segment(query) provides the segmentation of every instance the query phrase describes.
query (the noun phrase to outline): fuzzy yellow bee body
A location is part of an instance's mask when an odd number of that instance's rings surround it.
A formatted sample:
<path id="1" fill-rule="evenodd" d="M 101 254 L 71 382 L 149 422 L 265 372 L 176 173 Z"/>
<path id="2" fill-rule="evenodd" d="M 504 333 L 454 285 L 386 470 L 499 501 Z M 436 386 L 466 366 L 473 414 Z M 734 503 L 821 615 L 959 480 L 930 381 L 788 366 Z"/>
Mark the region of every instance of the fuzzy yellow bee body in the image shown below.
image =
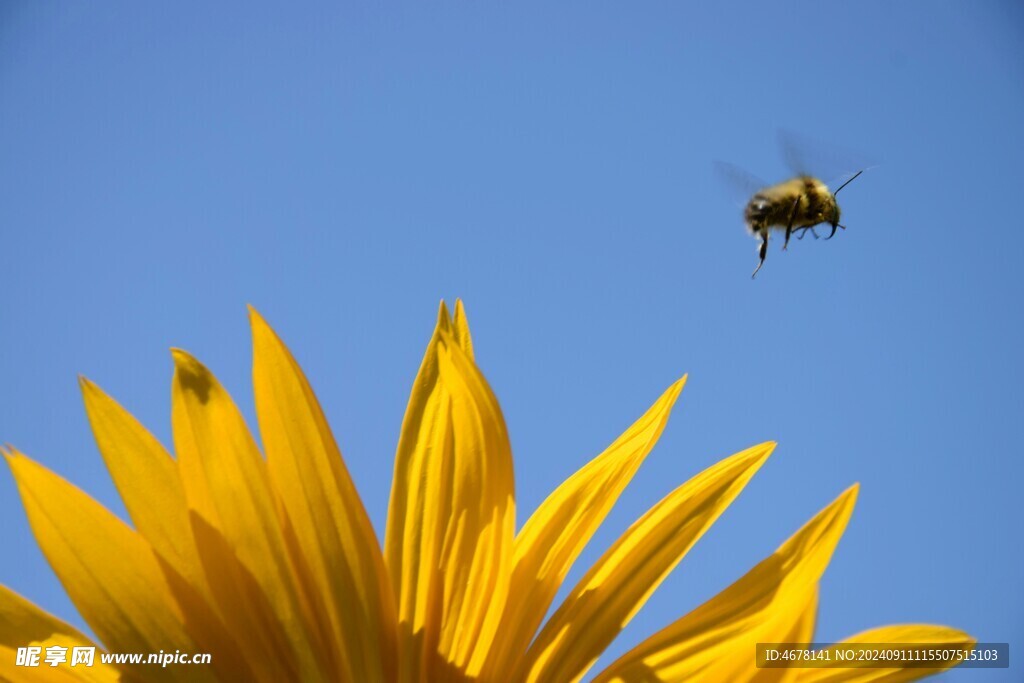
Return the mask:
<path id="1" fill-rule="evenodd" d="M 794 231 L 802 231 L 798 237 L 802 238 L 807 229 L 813 232 L 815 226 L 822 224 L 831 224 L 832 231 L 827 240 L 833 236 L 838 228 L 846 228 L 839 224 L 840 210 L 835 195 L 847 184 L 861 174 L 858 172 L 833 193 L 822 181 L 811 176 L 802 175 L 776 185 L 764 188 L 755 193 L 746 206 L 744 216 L 749 231 L 761 239 L 759 250 L 760 261 L 752 274 L 753 278 L 764 264 L 770 231 L 777 230 L 785 233 L 784 250 L 788 247 L 790 237 Z"/>

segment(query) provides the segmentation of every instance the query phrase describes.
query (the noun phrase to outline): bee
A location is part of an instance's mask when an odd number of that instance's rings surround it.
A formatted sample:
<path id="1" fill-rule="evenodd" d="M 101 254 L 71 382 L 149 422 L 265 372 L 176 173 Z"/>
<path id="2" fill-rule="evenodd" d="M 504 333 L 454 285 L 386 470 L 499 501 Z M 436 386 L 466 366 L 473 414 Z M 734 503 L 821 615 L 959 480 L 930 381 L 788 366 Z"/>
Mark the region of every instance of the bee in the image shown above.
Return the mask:
<path id="1" fill-rule="evenodd" d="M 779 184 L 764 188 L 756 192 L 746 205 L 744 217 L 749 233 L 760 237 L 759 262 L 752 274 L 753 279 L 763 265 L 766 257 L 770 230 L 785 231 L 783 250 L 787 249 L 791 234 L 799 231 L 798 239 L 802 239 L 808 229 L 818 239 L 814 227 L 827 223 L 833 228 L 827 239 L 831 239 L 839 228 L 846 229 L 840 222 L 840 209 L 835 197 L 838 193 L 861 174 L 863 170 L 856 173 L 833 192 L 820 179 L 807 175 L 801 175 Z"/>

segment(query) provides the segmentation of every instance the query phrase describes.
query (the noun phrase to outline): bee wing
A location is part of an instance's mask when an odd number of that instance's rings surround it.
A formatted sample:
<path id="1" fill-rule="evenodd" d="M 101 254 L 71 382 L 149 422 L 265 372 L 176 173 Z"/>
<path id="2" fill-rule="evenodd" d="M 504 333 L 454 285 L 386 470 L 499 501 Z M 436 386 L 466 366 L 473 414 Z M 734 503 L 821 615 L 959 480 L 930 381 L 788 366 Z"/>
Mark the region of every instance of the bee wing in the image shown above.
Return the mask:
<path id="1" fill-rule="evenodd" d="M 811 169 L 807 159 L 808 148 L 813 146 L 820 149 L 820 143 L 809 144 L 807 140 L 789 130 L 780 130 L 778 134 L 779 144 L 786 166 L 796 176 L 815 174 Z"/>
<path id="2" fill-rule="evenodd" d="M 723 186 L 726 190 L 730 200 L 734 202 L 738 207 L 744 207 L 754 194 L 768 185 L 759 178 L 743 169 L 727 162 L 717 161 L 714 164 L 716 173 L 719 177 Z"/>
<path id="3" fill-rule="evenodd" d="M 831 144 L 820 141 L 789 130 L 780 130 L 778 136 L 785 163 L 795 175 L 806 175 L 826 180 L 843 176 L 847 178 L 858 171 L 868 168 L 871 163 L 862 155 L 838 148 Z"/>

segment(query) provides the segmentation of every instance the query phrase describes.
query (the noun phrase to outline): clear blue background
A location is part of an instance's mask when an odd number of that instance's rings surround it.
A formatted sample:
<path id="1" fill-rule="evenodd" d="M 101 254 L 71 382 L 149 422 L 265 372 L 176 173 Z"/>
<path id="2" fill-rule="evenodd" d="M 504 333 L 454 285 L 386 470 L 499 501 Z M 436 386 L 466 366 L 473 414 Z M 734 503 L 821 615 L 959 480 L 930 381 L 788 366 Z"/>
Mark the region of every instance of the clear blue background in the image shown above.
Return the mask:
<path id="1" fill-rule="evenodd" d="M 0 435 L 124 515 L 83 416 L 75 374 L 95 379 L 169 444 L 169 346 L 185 347 L 209 364 L 252 417 L 246 302 L 257 306 L 286 339 L 314 382 L 378 532 L 383 533 L 394 449 L 409 390 L 441 298 L 466 300 L 481 365 L 502 402 L 513 442 L 520 523 L 548 492 L 606 445 L 684 371 L 692 376 L 664 437 L 570 576 L 570 584 L 628 524 L 669 490 L 725 455 L 764 440 L 780 441 L 775 455 L 608 651 L 603 664 L 738 578 L 853 481 L 863 484 L 858 509 L 824 579 L 817 639 L 835 640 L 872 626 L 912 620 L 956 625 L 984 641 L 1010 641 L 1014 658 L 1024 654 L 1024 553 L 1021 549 L 1022 291 L 1021 211 L 1024 102 L 1024 12 L 1009 3 L 647 3 L 405 3 L 216 6 L 5 2 L 0 14 Z M 757 245 L 713 170 L 714 160 L 730 161 L 774 182 L 789 174 L 776 140 L 779 129 L 792 129 L 879 165 L 840 194 L 848 229 L 829 242 L 806 239 L 782 253 L 777 239 L 757 280 L 750 280 Z M 2 467 L 0 483 L 0 581 L 81 626 L 30 534 L 11 476 Z M 955 671 L 947 680 L 1018 681 L 1015 671 Z"/>

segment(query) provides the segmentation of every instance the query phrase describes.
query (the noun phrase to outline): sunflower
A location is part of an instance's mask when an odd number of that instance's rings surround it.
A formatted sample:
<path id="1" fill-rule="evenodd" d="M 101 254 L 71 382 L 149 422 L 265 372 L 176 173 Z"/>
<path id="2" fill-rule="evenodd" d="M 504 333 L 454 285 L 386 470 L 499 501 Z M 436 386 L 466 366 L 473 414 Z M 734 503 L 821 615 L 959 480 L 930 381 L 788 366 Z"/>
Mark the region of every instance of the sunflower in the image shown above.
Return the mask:
<path id="1" fill-rule="evenodd" d="M 557 488 L 516 533 L 512 456 L 499 402 L 475 363 L 469 327 L 460 301 L 452 318 L 444 304 L 413 387 L 399 440 L 383 551 L 308 381 L 291 354 L 263 319 L 252 310 L 255 400 L 262 452 L 230 396 L 206 368 L 186 352 L 175 349 L 172 406 L 174 457 L 122 407 L 87 379 L 81 382 L 88 416 L 101 452 L 134 525 L 128 526 L 87 494 L 11 447 L 5 453 L 38 544 L 99 643 L 4 587 L 0 587 L 0 677 L 12 680 L 93 680 L 448 682 L 486 681 L 564 683 L 581 679 L 654 590 L 744 487 L 775 447 L 773 443 L 757 445 L 717 463 L 670 493 L 633 524 L 582 578 L 545 623 L 545 616 L 574 561 L 656 442 L 686 379 L 678 380 L 616 441 Z M 772 554 L 720 594 L 651 637 L 596 675 L 594 681 L 911 680 L 938 669 L 757 669 L 753 660 L 756 642 L 811 642 L 814 628 L 818 582 L 849 519 L 857 494 L 856 485 L 840 495 Z M 93 666 L 18 666 L 17 651 L 27 647 L 92 647 L 103 653 L 210 653 L 209 665 L 110 664 L 97 657 Z M 961 631 L 939 626 L 902 624 L 855 635 L 850 642 L 944 643 L 968 649 L 975 642 Z"/>

